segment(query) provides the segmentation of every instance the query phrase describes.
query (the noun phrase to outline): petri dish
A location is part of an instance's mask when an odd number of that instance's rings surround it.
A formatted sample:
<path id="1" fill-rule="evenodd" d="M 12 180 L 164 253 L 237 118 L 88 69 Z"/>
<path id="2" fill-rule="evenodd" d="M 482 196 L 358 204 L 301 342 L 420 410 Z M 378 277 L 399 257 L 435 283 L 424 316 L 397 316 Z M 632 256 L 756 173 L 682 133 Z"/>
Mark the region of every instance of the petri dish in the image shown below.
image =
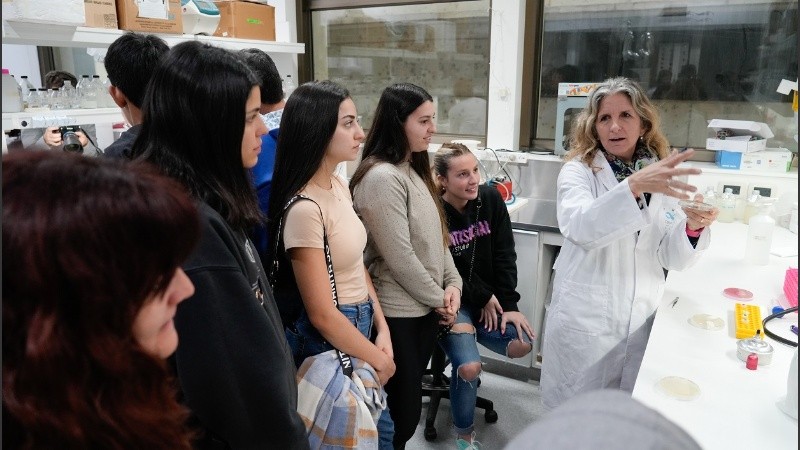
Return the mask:
<path id="1" fill-rule="evenodd" d="M 707 203 L 688 200 L 679 200 L 678 205 L 684 208 L 694 209 L 704 211 L 712 211 L 716 208 L 714 206 Z"/>
<path id="2" fill-rule="evenodd" d="M 722 329 L 725 324 L 724 320 L 718 317 L 707 314 L 695 314 L 688 319 L 688 322 L 692 325 L 698 328 L 709 330 L 713 331 Z"/>
<path id="3" fill-rule="evenodd" d="M 739 288 L 734 287 L 730 287 L 723 290 L 723 295 L 728 298 L 739 301 L 749 301 L 753 299 L 753 294 L 751 291 Z"/>
<path id="4" fill-rule="evenodd" d="M 671 398 L 683 401 L 690 401 L 699 397 L 701 391 L 699 386 L 691 380 L 677 376 L 670 376 L 660 379 L 655 385 L 655 389 L 659 392 Z"/>

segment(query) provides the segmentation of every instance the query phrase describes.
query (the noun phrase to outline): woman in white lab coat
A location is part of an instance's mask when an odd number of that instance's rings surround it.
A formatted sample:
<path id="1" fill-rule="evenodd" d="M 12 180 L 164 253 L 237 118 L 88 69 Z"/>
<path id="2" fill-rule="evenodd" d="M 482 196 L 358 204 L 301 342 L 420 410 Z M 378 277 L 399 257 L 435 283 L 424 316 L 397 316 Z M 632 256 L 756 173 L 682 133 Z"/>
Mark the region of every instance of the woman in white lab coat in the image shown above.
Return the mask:
<path id="1" fill-rule="evenodd" d="M 680 181 L 674 177 L 701 173 L 699 169 L 675 167 L 693 155 L 693 150 L 672 154 L 661 131 L 658 114 L 639 85 L 625 78 L 612 78 L 597 86 L 573 127 L 567 161 L 559 174 L 557 186 L 557 219 L 565 241 L 554 267 L 553 295 L 543 338 L 543 363 L 540 383 L 544 407 L 553 408 L 578 393 L 601 388 L 615 388 L 632 391 L 649 335 L 654 313 L 663 294 L 666 270 L 682 270 L 690 267 L 709 244 L 709 227 L 719 212 L 678 207 L 677 199 L 687 199 L 696 188 Z"/>

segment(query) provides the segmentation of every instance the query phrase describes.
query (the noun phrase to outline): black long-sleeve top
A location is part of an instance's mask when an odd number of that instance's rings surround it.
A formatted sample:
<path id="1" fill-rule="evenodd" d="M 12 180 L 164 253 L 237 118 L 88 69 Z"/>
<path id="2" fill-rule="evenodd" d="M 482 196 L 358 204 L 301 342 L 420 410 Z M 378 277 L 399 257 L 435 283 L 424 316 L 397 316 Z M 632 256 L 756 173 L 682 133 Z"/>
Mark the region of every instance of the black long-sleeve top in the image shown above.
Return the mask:
<path id="1" fill-rule="evenodd" d="M 177 374 L 182 399 L 192 412 L 191 424 L 201 429 L 199 439 L 195 444 L 196 449 L 280 449 L 307 450 L 309 446 L 304 424 L 297 412 L 297 391 L 294 361 L 287 343 L 279 313 L 257 254 L 244 233 L 234 231 L 219 214 L 206 204 L 199 204 L 203 224 L 203 233 L 199 245 L 183 266 L 195 287 L 195 294 L 180 304 L 174 320 L 179 337 L 177 352 L 169 359 Z"/>
<path id="2" fill-rule="evenodd" d="M 497 298 L 504 311 L 518 311 L 517 303 L 521 295 L 516 291 L 517 279 L 516 254 L 510 219 L 506 206 L 497 190 L 491 186 L 480 185 L 478 198 L 468 202 L 463 214 L 443 200 L 450 235 L 449 247 L 459 273 L 463 280 L 462 303 L 477 308 L 483 308 L 494 294 Z M 475 252 L 471 276 L 470 267 L 474 252 Z"/>

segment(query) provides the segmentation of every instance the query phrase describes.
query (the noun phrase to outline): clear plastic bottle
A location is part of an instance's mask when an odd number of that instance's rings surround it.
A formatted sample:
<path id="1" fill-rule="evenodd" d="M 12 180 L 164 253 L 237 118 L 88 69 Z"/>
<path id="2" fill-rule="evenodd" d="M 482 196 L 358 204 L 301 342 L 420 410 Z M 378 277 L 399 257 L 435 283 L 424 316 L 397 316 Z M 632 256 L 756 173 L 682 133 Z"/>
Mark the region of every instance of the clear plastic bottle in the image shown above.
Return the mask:
<path id="1" fill-rule="evenodd" d="M 28 89 L 25 99 L 26 109 L 33 109 L 41 107 L 41 102 L 38 96 L 38 90 L 34 88 Z"/>
<path id="2" fill-rule="evenodd" d="M 762 265 L 768 265 L 773 232 L 775 225 L 775 221 L 770 215 L 770 203 L 763 202 L 757 214 L 750 218 L 748 226 L 748 233 L 745 254 L 745 260 L 751 264 Z"/>
<path id="3" fill-rule="evenodd" d="M 61 90 L 58 88 L 53 88 L 48 92 L 50 108 L 55 110 L 66 109 L 66 108 Z"/>
<path id="4" fill-rule="evenodd" d="M 98 99 L 96 86 L 92 79 L 85 75 L 84 78 L 80 81 L 78 90 L 80 97 L 80 107 L 83 109 L 93 109 L 98 107 L 97 100 Z"/>
<path id="5" fill-rule="evenodd" d="M 37 96 L 39 100 L 39 107 L 49 109 L 50 107 L 50 95 L 47 88 L 39 88 L 37 91 Z"/>
<path id="6" fill-rule="evenodd" d="M 2 69 L 2 112 L 19 112 L 24 109 L 22 93 L 19 85 L 15 78 L 10 74 L 8 69 Z"/>
<path id="7" fill-rule="evenodd" d="M 78 80 L 76 87 L 76 89 L 80 90 L 84 85 L 88 84 L 91 80 L 91 78 L 87 75 L 82 75 L 81 79 Z"/>
<path id="8" fill-rule="evenodd" d="M 719 206 L 719 198 L 714 188 L 709 186 L 703 194 L 703 202 L 711 205 L 717 207 Z"/>
<path id="9" fill-rule="evenodd" d="M 35 88 L 29 80 L 27 75 L 22 75 L 18 81 L 21 89 L 21 94 L 23 98 L 23 107 L 27 109 L 27 94 L 31 88 Z"/>
<path id="10" fill-rule="evenodd" d="M 287 74 L 285 79 L 283 80 L 283 84 L 284 98 L 288 99 L 288 98 L 291 94 L 296 88 L 296 86 L 290 74 Z"/>
<path id="11" fill-rule="evenodd" d="M 106 103 L 104 99 L 108 92 L 104 90 L 103 82 L 99 75 L 92 75 L 92 86 L 96 93 L 97 108 L 102 108 L 106 107 Z"/>
<path id="12" fill-rule="evenodd" d="M 112 108 L 117 106 L 114 101 L 110 94 L 110 88 L 112 85 L 109 79 L 105 78 L 102 83 L 102 94 L 101 98 L 103 99 L 103 107 Z"/>
<path id="13" fill-rule="evenodd" d="M 760 206 L 761 198 L 759 190 L 753 190 L 753 191 L 747 201 L 744 212 L 742 221 L 745 225 L 749 223 L 749 219 L 758 213 Z"/>
<path id="14" fill-rule="evenodd" d="M 72 84 L 72 80 L 65 80 L 62 89 L 61 87 L 62 95 L 65 100 L 65 108 L 70 109 L 75 109 L 80 108 L 80 99 L 78 93 L 76 89 Z"/>
<path id="15" fill-rule="evenodd" d="M 736 209 L 736 197 L 733 193 L 732 188 L 726 188 L 717 206 L 720 210 L 717 221 L 729 223 L 734 221 Z"/>

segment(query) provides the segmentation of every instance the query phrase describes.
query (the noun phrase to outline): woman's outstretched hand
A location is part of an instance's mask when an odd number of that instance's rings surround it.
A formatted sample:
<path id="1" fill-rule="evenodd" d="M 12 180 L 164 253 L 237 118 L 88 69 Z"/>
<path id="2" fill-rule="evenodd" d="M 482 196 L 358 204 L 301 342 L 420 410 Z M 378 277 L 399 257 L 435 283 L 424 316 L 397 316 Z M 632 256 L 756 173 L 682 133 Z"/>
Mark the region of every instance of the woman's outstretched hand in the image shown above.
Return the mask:
<path id="1" fill-rule="evenodd" d="M 675 150 L 666 158 L 650 165 L 630 175 L 627 180 L 629 187 L 637 199 L 644 193 L 659 193 L 680 199 L 690 199 L 689 193 L 698 191 L 696 187 L 678 180 L 674 177 L 700 174 L 702 170 L 695 168 L 680 168 L 676 167 L 691 157 L 694 153 L 693 148 L 682 152 Z"/>

